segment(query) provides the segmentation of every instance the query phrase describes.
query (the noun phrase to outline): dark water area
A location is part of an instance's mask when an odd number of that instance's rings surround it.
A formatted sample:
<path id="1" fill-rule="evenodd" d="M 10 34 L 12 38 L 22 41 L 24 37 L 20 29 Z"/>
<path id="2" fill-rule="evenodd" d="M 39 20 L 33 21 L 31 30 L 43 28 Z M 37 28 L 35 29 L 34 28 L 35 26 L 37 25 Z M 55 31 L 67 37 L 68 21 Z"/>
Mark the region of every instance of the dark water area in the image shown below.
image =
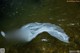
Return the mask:
<path id="1" fill-rule="evenodd" d="M 68 2 L 65 0 L 0 0 L 0 31 L 2 30 L 6 32 L 12 30 L 17 29 L 26 24 L 34 22 L 47 23 L 45 22 L 55 24 L 59 26 L 64 29 L 64 30 L 69 37 L 70 37 L 69 41 L 71 42 L 67 44 L 68 43 L 64 43 L 53 37 L 49 36 L 49 34 L 47 33 L 38 34 L 40 35 L 38 36 L 30 42 L 28 43 L 20 43 L 14 44 L 17 42 L 14 42 L 8 43 L 4 37 L 0 36 L 0 45 L 1 49 L 2 47 L 6 48 L 6 53 L 69 53 L 70 50 L 79 50 L 80 52 L 80 3 L 78 2 Z M 48 39 L 48 41 L 46 42 L 42 42 L 41 39 L 44 38 Z"/>

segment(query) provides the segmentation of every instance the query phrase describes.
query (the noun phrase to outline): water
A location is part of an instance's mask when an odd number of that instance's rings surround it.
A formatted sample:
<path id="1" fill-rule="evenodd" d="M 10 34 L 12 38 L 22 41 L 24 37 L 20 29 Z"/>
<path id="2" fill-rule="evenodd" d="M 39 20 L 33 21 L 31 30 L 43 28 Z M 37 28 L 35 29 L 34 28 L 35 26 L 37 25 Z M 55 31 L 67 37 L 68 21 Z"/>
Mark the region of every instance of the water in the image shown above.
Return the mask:
<path id="1" fill-rule="evenodd" d="M 70 43 L 68 44 L 61 42 L 58 40 L 49 36 L 50 35 L 46 33 L 38 34 L 41 36 L 39 36 L 31 42 L 28 44 L 24 43 L 26 44 L 22 44 L 20 43 L 16 45 L 13 44 L 15 43 L 11 43 L 6 46 L 4 43 L 5 43 L 5 41 L 3 37 L 0 37 L 1 38 L 0 43 L 0 47 L 4 47 L 4 45 L 7 49 L 7 50 L 11 48 L 13 49 L 11 50 L 10 49 L 11 53 L 13 52 L 11 51 L 14 50 L 14 53 L 17 53 L 17 51 L 23 52 L 24 50 L 24 52 L 33 53 L 31 52 L 36 53 L 54 53 L 52 52 L 57 53 L 64 53 L 62 52 L 68 53 L 70 49 L 71 50 L 80 50 L 79 46 L 80 44 L 80 32 L 79 34 L 80 30 L 80 6 L 79 8 L 80 4 L 78 3 L 67 3 L 66 0 L 59 0 L 61 1 L 57 0 L 38 0 L 36 3 L 36 0 L 34 0 L 35 1 L 31 2 L 33 0 L 28 1 L 29 0 L 16 0 L 8 1 L 10 0 L 5 0 L 5 2 L 4 2 L 5 4 L 0 4 L 3 6 L 0 6 L 1 8 L 1 16 L 2 18 L 0 20 L 0 29 L 6 32 L 7 31 L 14 30 L 19 28 L 28 23 L 34 22 L 38 22 L 45 23 L 43 22 L 52 23 L 58 25 L 62 28 L 63 28 L 65 32 L 69 35 L 70 39 Z M 47 39 L 49 41 L 47 42 L 43 42 L 41 41 L 42 37 L 43 39 Z M 9 53 L 10 53 L 10 52 L 6 51 Z M 19 47 L 20 46 L 22 47 Z"/>

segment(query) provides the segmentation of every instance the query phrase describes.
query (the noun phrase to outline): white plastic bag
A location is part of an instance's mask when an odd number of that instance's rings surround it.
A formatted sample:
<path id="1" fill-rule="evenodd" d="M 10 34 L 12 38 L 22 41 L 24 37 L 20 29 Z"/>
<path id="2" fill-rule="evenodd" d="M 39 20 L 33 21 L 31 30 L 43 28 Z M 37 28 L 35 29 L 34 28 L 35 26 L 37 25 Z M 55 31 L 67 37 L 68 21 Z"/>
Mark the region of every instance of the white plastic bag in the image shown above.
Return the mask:
<path id="1" fill-rule="evenodd" d="M 69 43 L 69 38 L 66 34 L 62 28 L 54 24 L 48 23 L 40 23 L 36 22 L 34 23 L 30 23 L 21 27 L 21 28 L 16 31 L 16 32 L 10 34 L 14 34 L 15 35 L 11 37 L 7 36 L 11 33 L 9 32 L 5 34 L 2 30 L 1 33 L 3 36 L 3 37 L 7 38 L 18 39 L 23 40 L 27 42 L 31 41 L 32 39 L 36 38 L 37 35 L 43 32 L 47 32 L 48 33 L 52 36 L 60 40 L 61 41 L 68 43 Z"/>

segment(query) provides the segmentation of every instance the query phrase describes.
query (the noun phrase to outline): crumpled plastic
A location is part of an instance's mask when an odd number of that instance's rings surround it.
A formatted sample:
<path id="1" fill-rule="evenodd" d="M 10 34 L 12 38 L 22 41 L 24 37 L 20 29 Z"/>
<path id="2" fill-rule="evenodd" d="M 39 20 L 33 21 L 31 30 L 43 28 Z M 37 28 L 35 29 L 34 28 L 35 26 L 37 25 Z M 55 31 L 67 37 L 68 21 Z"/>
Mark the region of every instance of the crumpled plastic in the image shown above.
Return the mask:
<path id="1" fill-rule="evenodd" d="M 69 43 L 69 38 L 67 34 L 66 34 L 62 28 L 54 24 L 48 23 L 40 23 L 36 22 L 34 23 L 30 23 L 21 27 L 21 28 L 11 33 L 11 32 L 6 33 L 2 31 L 1 32 L 2 36 L 8 39 L 18 39 L 23 40 L 27 42 L 29 42 L 35 38 L 37 37 L 35 36 L 37 36 L 41 33 L 46 32 L 50 34 L 52 36 L 60 40 L 61 41 L 66 42 L 64 43 Z M 14 35 L 12 36 L 7 36 L 9 35 Z"/>

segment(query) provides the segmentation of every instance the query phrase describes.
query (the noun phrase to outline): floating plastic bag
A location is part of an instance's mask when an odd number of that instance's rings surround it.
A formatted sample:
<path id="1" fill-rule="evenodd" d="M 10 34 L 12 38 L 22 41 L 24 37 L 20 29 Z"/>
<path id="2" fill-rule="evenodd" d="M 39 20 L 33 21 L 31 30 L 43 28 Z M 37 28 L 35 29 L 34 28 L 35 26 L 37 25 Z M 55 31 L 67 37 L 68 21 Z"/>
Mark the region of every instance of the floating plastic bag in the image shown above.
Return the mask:
<path id="1" fill-rule="evenodd" d="M 31 41 L 33 39 L 37 37 L 35 36 L 39 36 L 37 35 L 43 32 L 46 32 L 50 34 L 52 36 L 60 40 L 61 41 L 68 43 L 69 43 L 69 38 L 66 34 L 62 28 L 54 24 L 48 23 L 40 23 L 36 22 L 34 23 L 30 23 L 21 27 L 21 28 L 13 32 L 10 32 L 6 33 L 2 31 L 1 32 L 2 36 L 6 38 L 7 39 L 11 39 L 15 40 L 13 39 L 19 40 L 23 40 L 27 42 Z M 10 35 L 10 36 L 9 37 L 9 35 Z"/>

